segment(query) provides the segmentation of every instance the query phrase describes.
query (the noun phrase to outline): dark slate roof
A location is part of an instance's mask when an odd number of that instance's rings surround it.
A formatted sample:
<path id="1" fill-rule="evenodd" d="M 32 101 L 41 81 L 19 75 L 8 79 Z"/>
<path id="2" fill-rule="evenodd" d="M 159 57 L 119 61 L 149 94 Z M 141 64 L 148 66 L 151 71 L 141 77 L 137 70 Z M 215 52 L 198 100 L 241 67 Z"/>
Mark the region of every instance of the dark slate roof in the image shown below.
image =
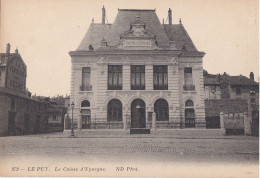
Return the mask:
<path id="1" fill-rule="evenodd" d="M 137 16 L 139 16 L 141 21 L 145 22 L 146 26 L 146 30 L 147 30 L 156 35 L 156 39 L 158 43 L 159 46 L 169 46 L 169 40 L 161 24 L 155 11 L 156 10 L 147 10 L 127 9 L 119 9 L 118 12 L 117 16 L 110 30 L 107 41 L 108 41 L 109 46 L 114 46 L 118 44 L 119 44 L 121 34 L 130 29 L 130 24 L 136 20 Z"/>
<path id="2" fill-rule="evenodd" d="M 254 85 L 258 85 L 260 84 L 254 81 L 253 81 L 247 77 L 242 75 L 236 76 L 231 76 L 225 73 L 221 75 L 220 74 L 216 75 L 212 74 L 208 74 L 207 72 L 204 72 L 204 84 L 209 84 L 207 85 L 221 83 L 225 81 L 226 82 L 230 85 L 242 85 L 247 86 Z"/>
<path id="3" fill-rule="evenodd" d="M 205 77 L 204 75 L 204 85 L 220 85 L 220 83 L 216 77 Z"/>
<path id="4" fill-rule="evenodd" d="M 247 100 L 241 99 L 218 99 L 216 100 L 205 100 L 205 111 L 206 117 L 212 117 L 219 116 L 222 111 L 225 114 L 242 113 L 247 112 L 248 107 L 247 102 Z"/>
<path id="5" fill-rule="evenodd" d="M 89 45 L 91 44 L 94 48 L 95 49 L 99 48 L 101 40 L 104 38 L 106 38 L 106 36 L 111 26 L 111 24 L 96 24 L 92 23 L 89 28 L 88 30 L 76 51 L 80 51 L 89 50 Z"/>
<path id="6" fill-rule="evenodd" d="M 14 57 L 16 57 L 21 60 L 23 64 L 25 67 L 26 68 L 27 67 L 20 54 L 18 53 L 8 53 L 10 54 L 4 53 L 0 53 L 0 66 L 6 66 L 8 62 L 13 60 Z M 1 59 L 3 58 L 7 59 L 5 60 L 6 62 L 5 63 L 1 63 Z"/>
<path id="7" fill-rule="evenodd" d="M 186 31 L 183 25 L 181 24 L 174 24 L 172 25 L 167 24 L 163 25 L 165 31 L 167 35 L 170 40 L 174 40 L 176 44 L 176 48 L 180 50 L 185 46 L 188 52 L 189 51 L 197 51 L 197 50 L 190 37 Z"/>
<path id="8" fill-rule="evenodd" d="M 230 85 L 258 85 L 258 83 L 254 81 L 253 81 L 246 77 L 242 75 L 238 76 L 228 76 L 227 78 L 229 82 Z"/>
<path id="9" fill-rule="evenodd" d="M 100 24 L 92 23 L 89 28 L 87 32 L 76 51 L 82 51 L 89 50 L 90 43 L 95 49 L 99 48 L 101 40 L 105 39 L 108 46 L 117 46 L 120 42 L 120 35 L 130 30 L 130 24 L 135 21 L 137 17 L 140 17 L 140 20 L 145 23 L 145 27 L 147 31 L 151 32 L 152 34 L 156 36 L 156 40 L 160 48 L 161 47 L 169 47 L 169 40 L 175 40 L 176 48 L 180 50 L 185 46 L 186 50 L 182 52 L 184 56 L 191 56 L 196 55 L 200 56 L 205 54 L 195 53 L 198 52 L 196 48 L 188 34 L 184 28 L 182 24 L 168 25 L 162 25 L 159 20 L 155 10 L 148 10 L 126 9 L 119 9 L 117 16 L 113 24 Z"/>

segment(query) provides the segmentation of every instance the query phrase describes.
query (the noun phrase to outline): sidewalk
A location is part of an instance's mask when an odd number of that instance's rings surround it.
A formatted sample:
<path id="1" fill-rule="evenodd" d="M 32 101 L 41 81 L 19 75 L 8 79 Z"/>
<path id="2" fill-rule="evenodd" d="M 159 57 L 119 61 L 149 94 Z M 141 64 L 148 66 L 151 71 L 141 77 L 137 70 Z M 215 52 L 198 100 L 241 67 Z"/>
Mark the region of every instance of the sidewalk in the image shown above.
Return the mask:
<path id="1" fill-rule="evenodd" d="M 62 132 L 51 133 L 47 134 L 29 135 L 27 136 L 32 137 L 55 138 L 161 138 L 182 139 L 240 139 L 253 140 L 257 140 L 260 138 L 258 137 L 249 136 L 241 135 L 224 135 L 224 131 L 220 129 L 178 129 L 170 130 L 164 129 L 162 130 L 151 130 L 151 134 L 134 134 L 130 135 L 130 131 L 128 130 L 80 130 L 82 131 L 75 130 L 74 133 L 75 136 L 70 136 L 71 132 L 71 130 L 66 130 Z"/>

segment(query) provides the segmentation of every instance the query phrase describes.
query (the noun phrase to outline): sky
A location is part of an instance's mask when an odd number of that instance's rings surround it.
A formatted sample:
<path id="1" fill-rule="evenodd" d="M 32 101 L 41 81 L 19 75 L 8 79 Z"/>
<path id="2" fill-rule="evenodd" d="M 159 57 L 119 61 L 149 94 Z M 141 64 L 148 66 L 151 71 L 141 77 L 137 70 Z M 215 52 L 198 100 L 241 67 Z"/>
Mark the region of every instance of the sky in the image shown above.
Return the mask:
<path id="1" fill-rule="evenodd" d="M 203 65 L 204 69 L 213 74 L 222 73 L 226 72 L 230 75 L 241 75 L 249 76 L 249 73 L 253 71 L 257 80 L 259 72 L 258 66 L 259 51 L 259 5 L 257 0 L 151 0 L 77 0 L 1 0 L 0 52 L 5 52 L 7 43 L 11 43 L 11 53 L 17 48 L 27 66 L 27 88 L 34 94 L 45 96 L 65 95 L 70 93 L 70 85 L 71 59 L 68 52 L 76 49 L 85 35 L 92 20 L 94 18 L 95 23 L 101 23 L 102 6 L 105 6 L 108 23 L 113 23 L 119 9 L 155 9 L 160 21 L 167 18 L 168 8 L 172 9 L 174 24 L 179 23 L 179 17 L 198 50 L 207 53 L 203 59 Z"/>

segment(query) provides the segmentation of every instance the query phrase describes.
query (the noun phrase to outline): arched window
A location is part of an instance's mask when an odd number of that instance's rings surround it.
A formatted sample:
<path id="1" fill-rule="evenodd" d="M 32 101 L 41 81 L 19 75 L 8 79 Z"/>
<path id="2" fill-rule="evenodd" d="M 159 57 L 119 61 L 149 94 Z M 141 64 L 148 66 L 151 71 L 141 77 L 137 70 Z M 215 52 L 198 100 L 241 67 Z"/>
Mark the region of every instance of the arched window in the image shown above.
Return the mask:
<path id="1" fill-rule="evenodd" d="M 84 100 L 81 104 L 81 107 L 90 107 L 90 102 L 88 100 Z"/>
<path id="2" fill-rule="evenodd" d="M 156 120 L 159 121 L 169 121 L 169 109 L 167 101 L 163 99 L 159 99 L 155 102 L 154 106 L 154 110 L 156 114 Z"/>
<path id="3" fill-rule="evenodd" d="M 122 105 L 121 101 L 117 100 L 118 99 L 114 99 L 112 100 L 108 103 L 107 112 L 107 120 L 110 121 L 122 121 Z"/>
<path id="4" fill-rule="evenodd" d="M 88 100 L 84 100 L 83 102 L 82 100 L 81 106 L 82 110 L 81 108 L 82 120 L 82 129 L 90 129 L 91 127 L 91 111 L 89 107 L 90 107 L 90 102 Z M 89 108 L 86 108 L 87 107 Z"/>
<path id="5" fill-rule="evenodd" d="M 185 110 L 185 128 L 194 128 L 195 126 L 195 111 L 193 107 L 194 107 L 194 104 L 192 100 L 187 100 L 185 103 L 185 107 L 188 107 Z"/>
<path id="6" fill-rule="evenodd" d="M 191 100 L 187 100 L 185 104 L 185 107 L 193 107 L 194 105 L 193 101 Z"/>

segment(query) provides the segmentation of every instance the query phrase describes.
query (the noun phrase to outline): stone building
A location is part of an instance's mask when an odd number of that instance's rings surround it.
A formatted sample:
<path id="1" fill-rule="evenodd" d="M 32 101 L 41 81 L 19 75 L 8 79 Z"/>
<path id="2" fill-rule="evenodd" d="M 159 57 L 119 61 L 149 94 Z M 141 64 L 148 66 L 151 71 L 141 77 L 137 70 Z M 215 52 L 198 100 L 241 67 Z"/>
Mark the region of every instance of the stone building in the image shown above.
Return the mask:
<path id="1" fill-rule="evenodd" d="M 118 9 L 118 14 L 113 24 L 105 24 L 105 9 L 103 6 L 102 13 L 102 23 L 96 23 L 92 22 L 86 34 L 77 49 L 69 52 L 71 59 L 71 78 L 70 101 L 76 103 L 73 111 L 74 125 L 78 129 L 129 129 L 144 128 L 148 129 L 152 128 L 163 129 L 188 128 L 206 128 L 205 115 L 203 73 L 203 67 L 202 67 L 204 52 L 198 51 L 180 20 L 180 24 L 172 24 L 172 12 L 169 8 L 168 15 L 168 24 L 161 24 L 155 10 Z M 72 112 L 70 111 L 69 117 L 72 118 Z"/>
<path id="2" fill-rule="evenodd" d="M 47 103 L 34 99 L 27 95 L 30 93 L 26 90 L 26 80 L 27 70 L 26 65 L 17 50 L 13 53 L 10 53 L 10 44 L 7 44 L 6 53 L 0 53 L 0 123 L 0 136 L 9 135 L 13 135 L 28 134 L 45 132 L 47 130 L 46 119 L 48 119 L 45 112 L 47 108 Z"/>
<path id="3" fill-rule="evenodd" d="M 17 49 L 16 48 L 15 53 L 10 53 L 10 49 L 11 47 L 9 43 L 8 43 L 6 47 L 6 53 L 2 53 L 1 55 L 0 68 L 0 86 L 21 93 L 25 94 L 26 92 L 26 83 L 27 69 L 26 65 L 19 54 Z"/>
<path id="4" fill-rule="evenodd" d="M 251 130 L 249 132 L 256 135 L 259 129 L 259 84 L 254 81 L 254 75 L 252 71 L 248 77 L 242 75 L 236 76 L 231 76 L 225 73 L 222 75 L 218 74 L 218 75 L 209 74 L 204 70 L 204 79 L 205 96 L 206 128 L 220 128 L 220 113 L 222 112 L 226 114 L 233 114 L 233 115 L 238 113 L 247 115 L 251 126 Z M 231 126 L 234 128 L 236 126 Z"/>

